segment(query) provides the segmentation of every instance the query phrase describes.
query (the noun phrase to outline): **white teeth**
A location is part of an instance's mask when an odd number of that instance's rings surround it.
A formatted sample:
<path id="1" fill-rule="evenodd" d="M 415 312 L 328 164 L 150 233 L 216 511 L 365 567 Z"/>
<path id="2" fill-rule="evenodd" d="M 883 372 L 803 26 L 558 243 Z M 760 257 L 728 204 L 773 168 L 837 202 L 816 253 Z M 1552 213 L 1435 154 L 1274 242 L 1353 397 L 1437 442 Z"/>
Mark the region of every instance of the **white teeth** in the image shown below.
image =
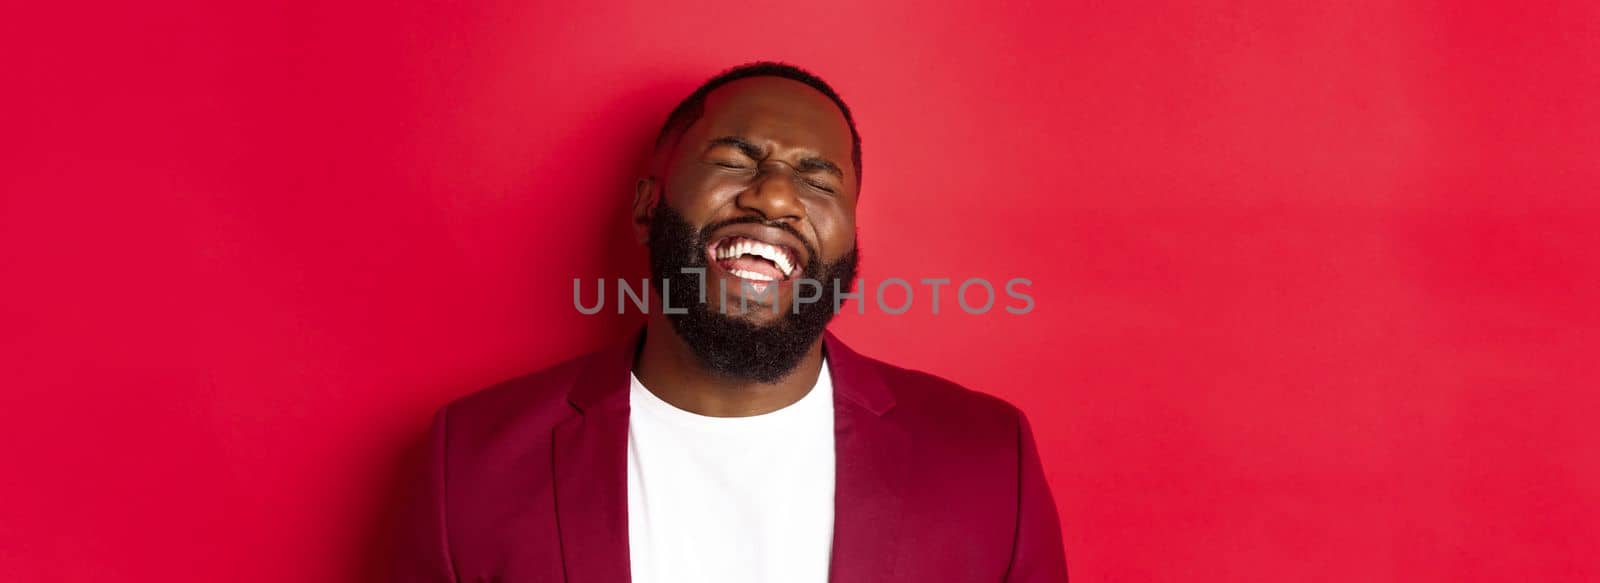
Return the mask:
<path id="1" fill-rule="evenodd" d="M 769 247 L 772 253 L 769 258 L 779 269 L 786 277 L 790 272 L 789 261 L 786 254 L 780 249 L 773 247 Z"/>
<path id="2" fill-rule="evenodd" d="M 718 260 L 733 258 L 748 254 L 760 257 L 768 260 L 775 264 L 786 277 L 792 274 L 794 269 L 793 261 L 785 251 L 779 247 L 761 242 L 740 238 L 730 244 L 719 247 L 715 255 Z M 771 277 L 765 280 L 770 281 Z"/>
<path id="3" fill-rule="evenodd" d="M 773 281 L 772 277 L 760 273 L 736 268 L 729 272 L 740 278 L 756 281 L 765 282 Z"/>

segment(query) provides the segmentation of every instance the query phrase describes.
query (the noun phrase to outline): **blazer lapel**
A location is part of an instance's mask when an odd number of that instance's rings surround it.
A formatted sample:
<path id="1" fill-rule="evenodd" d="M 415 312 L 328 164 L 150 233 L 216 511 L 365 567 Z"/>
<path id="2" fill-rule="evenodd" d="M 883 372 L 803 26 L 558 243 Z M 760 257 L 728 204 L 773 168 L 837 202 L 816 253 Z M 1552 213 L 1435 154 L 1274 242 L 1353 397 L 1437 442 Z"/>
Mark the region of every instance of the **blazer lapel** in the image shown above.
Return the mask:
<path id="1" fill-rule="evenodd" d="M 580 412 L 555 427 L 553 438 L 553 474 L 557 516 L 566 581 L 589 583 L 625 583 L 630 580 L 626 480 L 626 445 L 629 409 L 628 392 L 633 344 L 626 343 L 596 355 L 576 377 L 568 401 Z"/>
<path id="2" fill-rule="evenodd" d="M 883 416 L 894 406 L 894 398 L 873 363 L 851 350 L 830 333 L 825 336 L 825 347 L 834 388 L 836 471 L 834 526 L 830 579 L 833 583 L 878 582 L 894 579 L 907 476 L 906 472 L 910 441 L 904 430 Z"/>

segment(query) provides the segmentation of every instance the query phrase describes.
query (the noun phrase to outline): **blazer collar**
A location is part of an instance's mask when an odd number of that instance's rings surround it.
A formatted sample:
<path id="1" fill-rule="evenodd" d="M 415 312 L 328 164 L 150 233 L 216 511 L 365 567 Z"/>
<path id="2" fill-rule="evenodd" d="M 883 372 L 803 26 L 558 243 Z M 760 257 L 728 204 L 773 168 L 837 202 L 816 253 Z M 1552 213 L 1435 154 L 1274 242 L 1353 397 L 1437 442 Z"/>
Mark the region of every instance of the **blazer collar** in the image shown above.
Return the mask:
<path id="1" fill-rule="evenodd" d="M 904 428 L 887 413 L 897 404 L 882 375 L 880 364 L 855 352 L 830 333 L 824 339 L 835 391 L 835 443 L 836 465 L 833 544 L 829 572 L 832 583 L 873 583 L 896 579 L 900 554 L 904 494 L 908 489 L 911 440 Z"/>
<path id="2" fill-rule="evenodd" d="M 628 394 L 631 363 L 638 336 L 631 342 L 620 343 L 585 358 L 573 379 L 567 400 L 580 414 L 570 416 L 555 427 L 552 436 L 552 481 L 566 582 L 627 583 L 630 579 L 628 536 L 626 462 L 629 408 Z"/>
<path id="3" fill-rule="evenodd" d="M 613 344 L 587 357 L 568 393 L 568 402 L 585 414 L 598 408 L 613 409 L 620 407 L 625 411 L 627 405 L 632 363 L 644 337 L 642 328 L 624 340 Z"/>
<path id="4" fill-rule="evenodd" d="M 824 332 L 824 349 L 836 394 L 843 399 L 850 401 L 879 416 L 889 411 L 895 404 L 895 399 L 882 378 L 874 362 L 851 349 L 830 332 Z"/>

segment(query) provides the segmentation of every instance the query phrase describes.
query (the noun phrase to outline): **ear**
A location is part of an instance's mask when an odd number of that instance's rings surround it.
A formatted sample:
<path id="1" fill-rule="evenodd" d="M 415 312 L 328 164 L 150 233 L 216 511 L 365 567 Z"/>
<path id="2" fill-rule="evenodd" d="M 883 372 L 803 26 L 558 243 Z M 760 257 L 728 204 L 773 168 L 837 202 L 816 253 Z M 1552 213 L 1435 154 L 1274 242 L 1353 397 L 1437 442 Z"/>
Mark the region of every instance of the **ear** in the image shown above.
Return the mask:
<path id="1" fill-rule="evenodd" d="M 632 212 L 633 224 L 637 241 L 641 244 L 648 242 L 649 230 L 655 208 L 659 203 L 660 193 L 655 176 L 641 177 L 636 183 Z"/>

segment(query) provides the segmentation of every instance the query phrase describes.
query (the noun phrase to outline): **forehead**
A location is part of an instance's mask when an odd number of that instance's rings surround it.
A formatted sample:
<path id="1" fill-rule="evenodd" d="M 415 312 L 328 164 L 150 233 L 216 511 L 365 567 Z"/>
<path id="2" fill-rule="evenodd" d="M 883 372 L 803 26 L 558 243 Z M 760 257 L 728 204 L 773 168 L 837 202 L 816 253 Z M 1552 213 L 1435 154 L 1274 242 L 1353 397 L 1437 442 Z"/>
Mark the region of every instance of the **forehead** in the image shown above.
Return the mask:
<path id="1" fill-rule="evenodd" d="M 778 147 L 812 150 L 835 159 L 842 166 L 848 165 L 851 148 L 851 137 L 848 123 L 839 109 L 829 98 L 810 86 L 795 80 L 777 77 L 755 77 L 730 82 L 707 95 L 702 116 L 689 133 L 703 140 L 732 135 L 754 140 L 773 141 Z"/>

